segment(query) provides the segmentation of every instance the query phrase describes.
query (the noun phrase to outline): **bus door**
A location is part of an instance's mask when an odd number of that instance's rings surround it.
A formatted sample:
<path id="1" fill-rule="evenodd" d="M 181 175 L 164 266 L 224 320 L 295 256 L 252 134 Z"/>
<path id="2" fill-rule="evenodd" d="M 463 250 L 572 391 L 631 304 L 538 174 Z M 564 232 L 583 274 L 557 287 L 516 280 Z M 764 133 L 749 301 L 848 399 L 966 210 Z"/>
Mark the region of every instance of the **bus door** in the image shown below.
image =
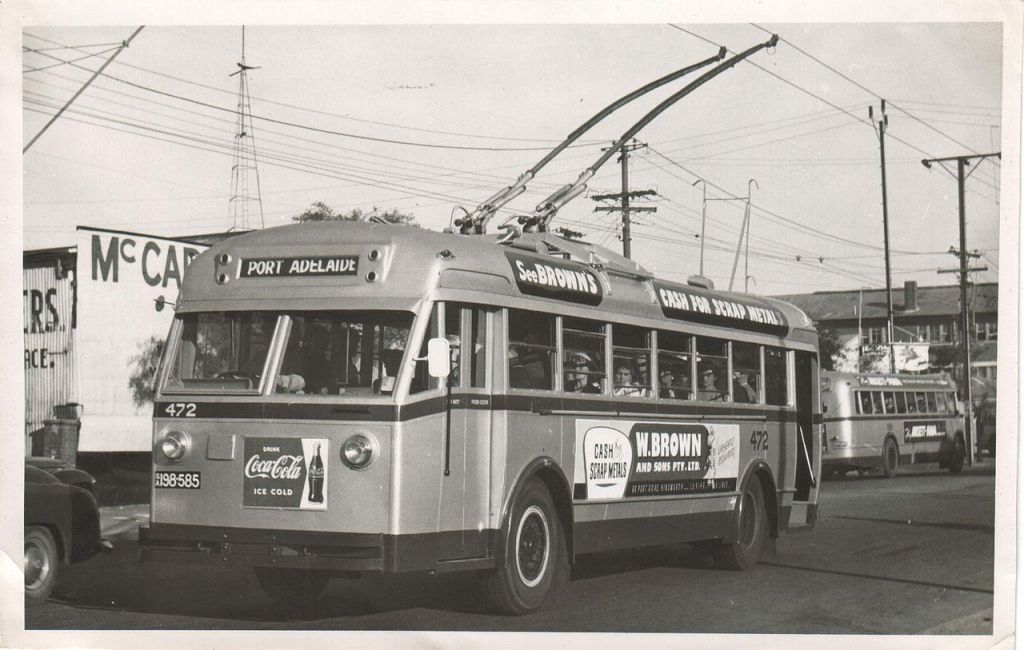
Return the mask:
<path id="1" fill-rule="evenodd" d="M 489 553 L 488 527 L 492 412 L 492 359 L 493 341 L 492 324 L 495 310 L 447 302 L 443 310 L 444 318 L 443 330 L 452 350 L 452 370 L 447 391 L 445 467 L 440 498 L 440 528 L 449 534 L 441 535 L 441 558 L 448 559 L 484 557 Z"/>
<path id="2" fill-rule="evenodd" d="M 814 524 L 816 514 L 811 506 L 816 500 L 819 475 L 821 450 L 815 435 L 814 414 L 819 400 L 816 357 L 810 353 L 797 351 L 795 355 L 795 390 L 797 429 L 795 491 L 789 525 L 790 529 Z"/>

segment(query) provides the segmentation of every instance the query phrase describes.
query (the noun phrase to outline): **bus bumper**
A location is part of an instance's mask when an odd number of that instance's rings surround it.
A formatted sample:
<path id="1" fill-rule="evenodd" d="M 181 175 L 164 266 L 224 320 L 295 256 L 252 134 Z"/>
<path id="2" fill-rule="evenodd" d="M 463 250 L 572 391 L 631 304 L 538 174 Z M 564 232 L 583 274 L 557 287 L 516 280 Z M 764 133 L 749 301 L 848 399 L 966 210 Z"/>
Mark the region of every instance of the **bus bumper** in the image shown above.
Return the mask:
<path id="1" fill-rule="evenodd" d="M 140 561 L 172 561 L 258 567 L 273 567 L 322 570 L 344 573 L 392 573 L 414 571 L 439 571 L 494 567 L 493 558 L 474 558 L 475 561 L 439 562 L 439 550 L 444 542 L 443 536 L 438 534 L 391 535 L 371 533 L 330 533 L 314 531 L 253 529 L 154 523 L 139 529 Z"/>

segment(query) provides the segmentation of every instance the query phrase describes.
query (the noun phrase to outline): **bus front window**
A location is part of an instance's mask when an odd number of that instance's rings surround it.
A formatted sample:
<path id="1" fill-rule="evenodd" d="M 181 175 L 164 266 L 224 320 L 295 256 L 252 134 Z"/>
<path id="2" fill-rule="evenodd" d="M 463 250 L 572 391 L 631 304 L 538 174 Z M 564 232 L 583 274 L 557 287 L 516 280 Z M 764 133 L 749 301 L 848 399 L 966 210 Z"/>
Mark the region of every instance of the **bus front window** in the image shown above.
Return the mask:
<path id="1" fill-rule="evenodd" d="M 334 312 L 290 312 L 291 326 L 274 392 L 324 396 L 333 395 L 369 395 L 390 394 L 395 390 L 397 376 L 409 337 L 413 317 L 412 313 L 373 311 L 338 311 Z"/>
<path id="2" fill-rule="evenodd" d="M 272 314 L 261 312 L 209 312 L 184 314 L 179 317 L 181 325 L 174 355 L 170 360 L 164 389 L 172 392 L 187 390 L 246 391 L 258 390 L 265 375 L 265 365 L 277 317 Z"/>

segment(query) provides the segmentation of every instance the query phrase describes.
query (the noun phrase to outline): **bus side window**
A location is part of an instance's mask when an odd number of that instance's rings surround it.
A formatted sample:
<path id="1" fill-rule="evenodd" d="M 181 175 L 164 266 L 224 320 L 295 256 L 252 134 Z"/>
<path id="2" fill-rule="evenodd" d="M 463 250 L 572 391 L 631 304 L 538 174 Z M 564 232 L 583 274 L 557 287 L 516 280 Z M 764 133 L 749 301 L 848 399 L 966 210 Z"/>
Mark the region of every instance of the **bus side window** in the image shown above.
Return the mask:
<path id="1" fill-rule="evenodd" d="M 881 391 L 870 391 L 871 398 L 873 411 L 874 414 L 883 414 L 884 412 L 882 395 Z"/>
<path id="2" fill-rule="evenodd" d="M 924 392 L 916 392 L 916 404 L 918 413 L 928 413 L 928 406 L 926 397 Z"/>
<path id="3" fill-rule="evenodd" d="M 488 359 L 487 346 L 487 312 L 480 308 L 471 308 L 470 351 L 470 386 L 474 388 L 486 388 L 486 372 Z"/>
<path id="4" fill-rule="evenodd" d="M 929 412 L 934 413 L 940 412 L 939 411 L 937 406 L 936 395 L 933 391 L 926 393 L 927 404 Z"/>
<path id="5" fill-rule="evenodd" d="M 728 364 L 728 342 L 723 340 L 704 337 L 696 337 L 696 343 L 697 359 L 698 399 L 705 401 L 724 401 L 728 399 L 729 393 L 729 384 L 727 384 Z"/>
<path id="6" fill-rule="evenodd" d="M 688 400 L 693 399 L 692 337 L 675 332 L 659 330 L 657 340 L 658 353 L 659 397 L 670 399 L 681 399 Z"/>
<path id="7" fill-rule="evenodd" d="M 462 319 L 462 308 L 456 303 L 446 303 L 444 325 L 445 338 L 449 341 L 451 360 L 451 372 L 448 378 L 448 385 L 452 387 L 460 387 L 462 383 L 461 379 L 461 367 L 462 361 L 461 357 L 462 337 L 461 331 Z"/>
<path id="8" fill-rule="evenodd" d="M 884 391 L 884 400 L 885 412 L 888 414 L 896 414 L 896 401 L 894 393 L 891 391 Z"/>
<path id="9" fill-rule="evenodd" d="M 600 322 L 568 317 L 562 317 L 563 388 L 566 392 L 603 394 L 607 383 L 605 364 L 605 345 L 607 325 Z"/>
<path id="10" fill-rule="evenodd" d="M 732 342 L 733 360 L 733 401 L 740 403 L 760 403 L 760 346 L 750 343 Z"/>
<path id="11" fill-rule="evenodd" d="M 871 400 L 869 391 L 857 391 L 858 403 L 858 410 L 860 414 L 871 414 L 873 413 Z"/>
<path id="12" fill-rule="evenodd" d="M 508 333 L 509 343 L 508 358 L 510 387 L 526 389 L 553 390 L 555 350 L 555 315 L 509 309 L 508 314 Z"/>
<path id="13" fill-rule="evenodd" d="M 650 369 L 651 365 L 650 332 L 642 328 L 632 326 L 612 324 L 613 359 L 614 372 L 613 381 L 613 394 L 634 397 L 648 397 L 651 393 Z"/>
<path id="14" fill-rule="evenodd" d="M 777 405 L 784 406 L 788 404 L 788 380 L 786 351 L 778 348 L 764 347 L 765 382 L 764 380 L 766 404 Z"/>
<path id="15" fill-rule="evenodd" d="M 944 414 L 950 412 L 947 405 L 946 395 L 942 391 L 935 394 L 938 412 Z"/>
<path id="16" fill-rule="evenodd" d="M 897 413 L 902 414 L 907 413 L 907 409 L 906 394 L 902 392 L 895 393 Z"/>
<path id="17" fill-rule="evenodd" d="M 904 394 L 906 400 L 907 408 L 907 413 L 917 413 L 917 406 L 914 393 L 908 392 Z"/>

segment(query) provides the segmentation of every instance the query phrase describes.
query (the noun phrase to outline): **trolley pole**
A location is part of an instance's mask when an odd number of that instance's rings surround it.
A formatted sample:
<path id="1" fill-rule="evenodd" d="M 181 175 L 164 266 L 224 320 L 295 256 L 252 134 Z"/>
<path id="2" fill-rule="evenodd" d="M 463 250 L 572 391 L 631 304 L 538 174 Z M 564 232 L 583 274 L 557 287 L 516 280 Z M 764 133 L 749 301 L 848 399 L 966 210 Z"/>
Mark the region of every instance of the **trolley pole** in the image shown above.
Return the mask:
<path id="1" fill-rule="evenodd" d="M 890 373 L 896 373 L 894 347 L 894 328 L 893 324 L 894 312 L 892 294 L 888 215 L 887 208 L 887 190 L 884 136 L 888 121 L 885 111 L 885 100 L 881 99 L 881 105 L 882 119 L 878 120 L 876 133 L 880 144 L 881 172 L 882 205 L 884 237 L 884 249 L 886 284 L 887 312 L 887 341 L 889 349 Z M 873 107 L 869 107 L 869 118 L 873 121 Z"/>
<path id="2" fill-rule="evenodd" d="M 960 276 L 960 299 L 961 307 L 960 322 L 962 350 L 962 368 L 961 393 L 963 397 L 965 409 L 965 445 L 967 453 L 968 464 L 973 464 L 974 451 L 973 436 L 973 408 L 969 316 L 969 308 L 967 292 L 969 272 L 987 270 L 983 267 L 969 269 L 966 242 L 965 182 L 967 177 L 966 168 L 972 159 L 982 160 L 991 157 L 1001 158 L 1001 152 L 994 153 L 927 159 L 921 161 L 926 168 L 930 169 L 932 164 L 956 161 L 957 165 L 959 232 L 959 269 L 938 272 L 958 272 Z"/>

